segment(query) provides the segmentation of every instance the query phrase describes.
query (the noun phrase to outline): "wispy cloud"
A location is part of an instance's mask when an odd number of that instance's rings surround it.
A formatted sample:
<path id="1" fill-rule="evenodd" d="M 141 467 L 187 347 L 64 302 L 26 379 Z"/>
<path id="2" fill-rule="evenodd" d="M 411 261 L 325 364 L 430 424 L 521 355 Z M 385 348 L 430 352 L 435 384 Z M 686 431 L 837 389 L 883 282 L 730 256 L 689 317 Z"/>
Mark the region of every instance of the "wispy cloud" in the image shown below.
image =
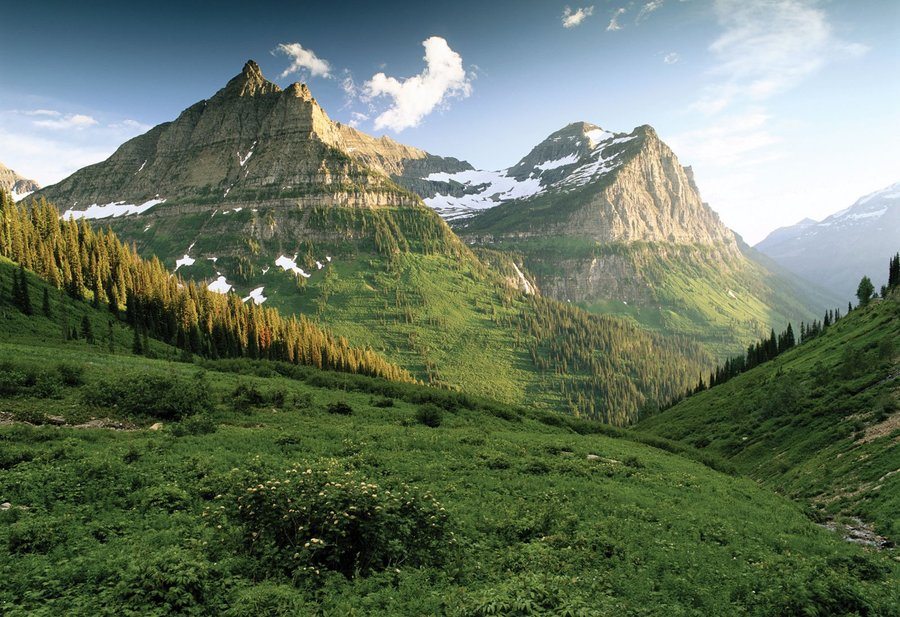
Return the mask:
<path id="1" fill-rule="evenodd" d="M 31 121 L 33 125 L 42 128 L 58 130 L 77 129 L 82 129 L 93 126 L 98 124 L 97 120 L 91 116 L 83 114 L 71 114 L 63 115 L 58 112 L 53 112 L 50 110 L 33 110 L 41 113 L 31 114 L 40 117 L 44 117 L 45 119 Z"/>
<path id="2" fill-rule="evenodd" d="M 404 79 L 389 77 L 382 73 L 377 73 L 363 85 L 363 94 L 366 99 L 371 100 L 377 97 L 386 96 L 392 99 L 391 107 L 376 117 L 374 124 L 375 129 L 390 128 L 398 132 L 418 125 L 424 117 L 451 98 L 465 98 L 471 94 L 471 76 L 464 69 L 461 56 L 450 47 L 444 38 L 433 36 L 424 41 L 426 67 L 420 74 Z"/>
<path id="3" fill-rule="evenodd" d="M 718 113 L 738 101 L 761 101 L 795 86 L 836 56 L 860 56 L 868 50 L 864 45 L 846 43 L 836 37 L 824 11 L 810 0 L 764 0 L 746 3 L 742 0 L 715 0 L 716 17 L 725 30 L 708 48 L 717 62 L 710 73 L 713 80 L 693 107 L 707 113 Z"/>
<path id="4" fill-rule="evenodd" d="M 626 8 L 617 8 L 613 13 L 606 29 L 608 31 L 617 31 L 622 29 L 622 27 L 619 23 L 618 19 L 626 12 Z"/>
<path id="5" fill-rule="evenodd" d="M 640 23 L 646 19 L 649 15 L 663 6 L 665 0 L 652 0 L 645 3 L 640 10 L 635 20 L 635 23 Z"/>
<path id="6" fill-rule="evenodd" d="M 759 108 L 724 117 L 706 127 L 672 136 L 668 141 L 675 151 L 685 155 L 693 163 L 719 167 L 724 166 L 748 165 L 759 162 L 759 151 L 779 143 L 782 139 L 772 133 L 768 126 L 771 117 L 764 109 Z M 772 156 L 770 151 L 765 158 Z"/>
<path id="7" fill-rule="evenodd" d="M 347 122 L 348 125 L 355 128 L 359 126 L 361 123 L 370 119 L 368 115 L 363 113 L 353 111 L 355 112 L 351 112 L 351 120 Z"/>
<path id="8" fill-rule="evenodd" d="M 322 77 L 326 78 L 331 76 L 331 68 L 329 63 L 325 60 L 318 57 L 312 50 L 304 48 L 300 43 L 283 43 L 278 45 L 272 53 L 280 53 L 289 56 L 292 60 L 290 66 L 281 73 L 280 78 L 284 78 L 294 73 L 307 74 L 312 77 Z"/>
<path id="9" fill-rule="evenodd" d="M 680 59 L 680 55 L 676 52 L 671 52 L 666 54 L 663 58 L 663 62 L 668 65 L 676 64 Z"/>
<path id="10" fill-rule="evenodd" d="M 584 20 L 593 15 L 594 7 L 592 4 L 591 6 L 583 7 L 577 9 L 573 11 L 569 6 L 566 6 L 563 12 L 561 19 L 563 27 L 568 29 L 580 25 Z"/>

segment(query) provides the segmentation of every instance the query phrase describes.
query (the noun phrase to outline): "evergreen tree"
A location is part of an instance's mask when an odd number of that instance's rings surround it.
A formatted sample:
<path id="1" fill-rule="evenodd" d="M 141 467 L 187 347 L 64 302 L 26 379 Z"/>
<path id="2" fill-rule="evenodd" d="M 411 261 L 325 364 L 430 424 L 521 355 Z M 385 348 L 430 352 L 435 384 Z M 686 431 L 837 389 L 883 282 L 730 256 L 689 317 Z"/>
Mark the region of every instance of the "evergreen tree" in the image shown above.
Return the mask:
<path id="1" fill-rule="evenodd" d="M 898 252 L 890 261 L 888 283 L 888 289 L 900 286 L 900 252 Z"/>
<path id="2" fill-rule="evenodd" d="M 87 315 L 84 315 L 81 324 L 81 337 L 85 339 L 88 343 L 92 344 L 94 343 L 94 339 L 91 322 Z"/>
<path id="3" fill-rule="evenodd" d="M 863 307 L 869 303 L 875 290 L 871 280 L 867 276 L 863 276 L 859 284 L 856 294 L 859 301 L 859 305 Z"/>
<path id="4" fill-rule="evenodd" d="M 137 329 L 133 327 L 132 353 L 136 355 L 143 355 L 143 346 Z"/>
<path id="5" fill-rule="evenodd" d="M 47 287 L 44 287 L 43 291 L 42 304 L 42 312 L 44 316 L 48 318 L 52 318 L 52 314 L 49 297 L 49 291 Z"/>
<path id="6" fill-rule="evenodd" d="M 17 296 L 19 309 L 25 314 L 29 316 L 33 314 L 33 310 L 30 299 L 29 288 L 27 278 L 24 267 L 20 264 L 18 279 L 18 284 L 19 288 Z"/>

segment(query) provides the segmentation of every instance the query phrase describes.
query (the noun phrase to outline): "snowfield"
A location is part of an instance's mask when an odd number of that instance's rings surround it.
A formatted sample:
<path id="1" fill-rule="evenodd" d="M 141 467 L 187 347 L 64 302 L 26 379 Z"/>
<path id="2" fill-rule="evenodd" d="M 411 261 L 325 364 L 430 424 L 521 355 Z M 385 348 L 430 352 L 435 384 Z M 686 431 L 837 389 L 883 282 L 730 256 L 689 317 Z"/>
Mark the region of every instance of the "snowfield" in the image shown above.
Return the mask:
<path id="1" fill-rule="evenodd" d="M 61 218 L 66 220 L 71 219 L 86 219 L 90 220 L 101 219 L 124 216 L 135 214 L 141 214 L 157 205 L 165 202 L 165 199 L 152 199 L 139 205 L 128 204 L 123 201 L 117 202 L 113 202 L 103 205 L 93 204 L 83 211 L 78 211 L 71 209 L 65 211 Z"/>

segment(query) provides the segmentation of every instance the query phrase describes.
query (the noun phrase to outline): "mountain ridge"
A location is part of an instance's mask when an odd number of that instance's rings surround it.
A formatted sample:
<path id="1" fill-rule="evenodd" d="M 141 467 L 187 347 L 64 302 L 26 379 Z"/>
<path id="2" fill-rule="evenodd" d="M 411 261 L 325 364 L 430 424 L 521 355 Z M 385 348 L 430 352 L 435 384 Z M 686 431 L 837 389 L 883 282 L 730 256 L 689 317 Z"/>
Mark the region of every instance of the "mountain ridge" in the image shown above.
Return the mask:
<path id="1" fill-rule="evenodd" d="M 756 245 L 756 249 L 767 255 L 787 269 L 806 279 L 848 297 L 854 295 L 860 277 L 864 274 L 871 276 L 877 287 L 886 282 L 881 266 L 882 262 L 900 248 L 900 182 L 858 198 L 854 204 L 819 221 L 806 218 L 794 225 L 777 229 Z"/>

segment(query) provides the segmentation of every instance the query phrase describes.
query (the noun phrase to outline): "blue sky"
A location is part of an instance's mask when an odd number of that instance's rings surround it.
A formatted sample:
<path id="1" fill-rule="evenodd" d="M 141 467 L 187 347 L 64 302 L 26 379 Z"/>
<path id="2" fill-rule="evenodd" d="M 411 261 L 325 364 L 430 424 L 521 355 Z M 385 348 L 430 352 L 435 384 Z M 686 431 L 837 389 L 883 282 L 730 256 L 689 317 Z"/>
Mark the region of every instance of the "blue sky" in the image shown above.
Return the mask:
<path id="1" fill-rule="evenodd" d="M 599 0 L 571 3 L 543 0 L 506 2 L 216 2 L 26 2 L 1 0 L 7 28 L 0 43 L 0 161 L 45 185 L 110 154 L 122 141 L 175 116 L 187 106 L 216 92 L 250 57 L 258 61 L 265 75 L 283 86 L 304 80 L 332 118 L 444 155 L 467 159 L 478 168 L 509 167 L 545 136 L 572 121 L 586 120 L 617 132 L 642 124 L 652 124 L 685 164 L 693 165 L 703 196 L 730 226 L 754 243 L 774 228 L 806 217 L 821 218 L 852 203 L 859 196 L 900 180 L 900 3 L 895 0 Z M 431 38 L 427 73 L 423 43 Z M 298 70 L 281 77 L 295 63 Z"/>

